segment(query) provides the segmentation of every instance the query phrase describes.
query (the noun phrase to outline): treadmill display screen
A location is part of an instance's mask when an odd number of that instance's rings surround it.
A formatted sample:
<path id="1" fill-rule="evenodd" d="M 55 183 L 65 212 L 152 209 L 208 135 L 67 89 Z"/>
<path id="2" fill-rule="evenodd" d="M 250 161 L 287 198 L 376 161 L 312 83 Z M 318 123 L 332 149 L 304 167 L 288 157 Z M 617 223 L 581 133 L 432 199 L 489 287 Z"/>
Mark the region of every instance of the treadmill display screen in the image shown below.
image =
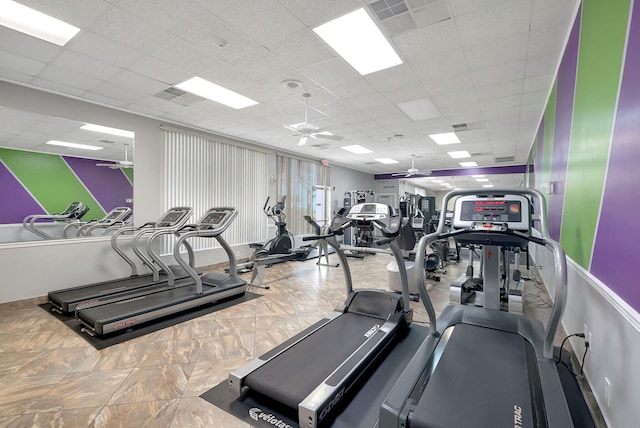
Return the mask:
<path id="1" fill-rule="evenodd" d="M 107 222 L 110 221 L 117 219 L 118 217 L 122 215 L 122 211 L 112 211 L 108 216 L 103 219 L 103 221 Z"/>
<path id="2" fill-rule="evenodd" d="M 164 216 L 158 223 L 159 223 L 159 225 L 167 226 L 171 226 L 178 222 L 178 221 L 184 217 L 185 211 L 180 210 L 182 211 L 171 211 Z"/>
<path id="3" fill-rule="evenodd" d="M 500 222 L 518 223 L 522 221 L 521 201 L 515 200 L 467 200 L 462 202 L 460 216 L 460 220 L 465 221 Z"/>
<path id="4" fill-rule="evenodd" d="M 215 226 L 219 224 L 224 220 L 227 215 L 227 212 L 223 211 L 215 211 L 207 214 L 207 215 L 201 223 L 201 225 L 205 226 Z"/>
<path id="5" fill-rule="evenodd" d="M 376 212 L 376 205 L 374 204 L 364 204 L 361 209 L 360 212 L 360 214 L 375 214 Z"/>

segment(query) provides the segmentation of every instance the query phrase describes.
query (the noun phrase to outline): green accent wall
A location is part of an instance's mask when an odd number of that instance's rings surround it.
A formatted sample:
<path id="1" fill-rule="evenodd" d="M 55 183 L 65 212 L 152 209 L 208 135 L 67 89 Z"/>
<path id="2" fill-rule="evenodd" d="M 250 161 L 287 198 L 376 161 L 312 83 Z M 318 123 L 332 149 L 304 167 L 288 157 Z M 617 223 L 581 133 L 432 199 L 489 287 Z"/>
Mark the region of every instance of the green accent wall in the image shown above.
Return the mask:
<path id="1" fill-rule="evenodd" d="M 565 194 L 563 217 L 560 240 L 568 255 L 585 269 L 589 267 L 603 189 L 617 96 L 630 7 L 630 0 L 618 0 L 614 1 L 589 1 L 583 3 L 574 107 Z"/>
<path id="2" fill-rule="evenodd" d="M 544 192 L 544 186 L 551 180 L 551 173 L 553 146 L 555 127 L 556 106 L 557 84 L 557 79 L 552 88 L 544 114 L 544 121 L 543 140 L 541 173 L 540 182 Z"/>
<path id="3" fill-rule="evenodd" d="M 131 184 L 133 184 L 133 168 L 123 168 L 122 170 L 125 175 Z"/>
<path id="4" fill-rule="evenodd" d="M 49 214 L 61 212 L 72 202 L 80 201 L 90 208 L 82 220 L 100 219 L 106 214 L 94 198 L 86 189 L 60 156 L 31 152 L 25 152 L 16 150 L 0 148 L 0 157 L 7 166 L 31 193 L 36 200 L 40 203 Z"/>

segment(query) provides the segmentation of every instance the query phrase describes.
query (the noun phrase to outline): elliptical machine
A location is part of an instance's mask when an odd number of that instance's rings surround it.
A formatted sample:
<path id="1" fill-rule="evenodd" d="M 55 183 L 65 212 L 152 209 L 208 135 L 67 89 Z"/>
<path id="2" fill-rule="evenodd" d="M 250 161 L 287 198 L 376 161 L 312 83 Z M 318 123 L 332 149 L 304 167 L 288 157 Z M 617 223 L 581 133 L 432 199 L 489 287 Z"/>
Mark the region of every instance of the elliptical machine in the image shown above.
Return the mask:
<path id="1" fill-rule="evenodd" d="M 293 235 L 286 229 L 286 215 L 284 211 L 286 196 L 283 196 L 281 200 L 271 207 L 268 206 L 270 198 L 268 196 L 262 210 L 269 218 L 273 220 L 276 227 L 277 227 L 276 236 L 263 244 L 254 243 L 248 245 L 255 250 L 249 260 L 251 261 L 266 256 L 280 254 L 289 254 L 294 247 L 295 249 L 295 243 Z"/>

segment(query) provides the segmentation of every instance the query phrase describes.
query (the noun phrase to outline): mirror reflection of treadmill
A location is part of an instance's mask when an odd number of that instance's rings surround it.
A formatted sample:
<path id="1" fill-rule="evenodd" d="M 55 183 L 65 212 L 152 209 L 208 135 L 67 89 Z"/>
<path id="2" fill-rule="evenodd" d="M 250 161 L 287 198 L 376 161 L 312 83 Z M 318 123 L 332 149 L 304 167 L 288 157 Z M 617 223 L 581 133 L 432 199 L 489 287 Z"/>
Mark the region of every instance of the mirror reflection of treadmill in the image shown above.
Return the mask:
<path id="1" fill-rule="evenodd" d="M 125 226 L 114 233 L 111 238 L 112 249 L 123 258 L 133 268 L 131 276 L 53 291 L 48 293 L 48 301 L 56 312 L 63 313 L 73 312 L 80 307 L 86 307 L 129 298 L 144 289 L 152 290 L 168 288 L 168 278 L 166 273 L 160 272 L 159 279 L 155 281 L 151 272 L 141 275 L 134 275 L 135 263 L 120 247 L 118 237 L 125 234 L 133 229 Z M 172 230 L 182 227 L 187 221 L 191 215 L 193 209 L 186 207 L 177 207 L 169 210 L 162 215 L 154 228 L 144 227 L 133 230 L 132 234 L 141 233 L 148 234 L 163 228 Z M 171 269 L 177 280 L 184 279 L 189 275 L 181 269 Z"/>

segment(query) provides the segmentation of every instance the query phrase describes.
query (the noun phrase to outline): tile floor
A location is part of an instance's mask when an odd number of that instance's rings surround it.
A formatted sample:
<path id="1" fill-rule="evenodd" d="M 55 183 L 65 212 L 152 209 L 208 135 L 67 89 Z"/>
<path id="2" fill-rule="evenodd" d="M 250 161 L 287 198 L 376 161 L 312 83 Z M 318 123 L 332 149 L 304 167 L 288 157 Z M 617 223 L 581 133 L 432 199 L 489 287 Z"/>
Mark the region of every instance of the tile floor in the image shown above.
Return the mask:
<path id="1" fill-rule="evenodd" d="M 280 264 L 268 269 L 265 276 L 270 289 L 250 288 L 262 297 L 114 346 L 98 351 L 52 316 L 37 306 L 45 298 L 9 303 L 0 306 L 0 427 L 246 427 L 250 426 L 199 398 L 201 394 L 225 379 L 229 372 L 280 343 L 319 319 L 345 297 L 342 268 L 315 266 L 315 260 Z M 355 287 L 386 288 L 387 280 L 386 264 L 392 260 L 390 256 L 379 254 L 362 260 L 351 258 L 350 263 Z M 431 282 L 430 294 L 438 314 L 448 303 L 448 284 L 466 268 L 466 262 L 459 265 L 450 265 L 441 282 Z M 526 305 L 526 311 L 544 320 L 550 311 L 530 295 Z M 415 322 L 425 324 L 427 317 L 421 303 L 412 302 Z M 528 285 L 527 292 L 533 293 L 535 287 Z M 248 281 L 251 274 L 243 274 Z"/>

